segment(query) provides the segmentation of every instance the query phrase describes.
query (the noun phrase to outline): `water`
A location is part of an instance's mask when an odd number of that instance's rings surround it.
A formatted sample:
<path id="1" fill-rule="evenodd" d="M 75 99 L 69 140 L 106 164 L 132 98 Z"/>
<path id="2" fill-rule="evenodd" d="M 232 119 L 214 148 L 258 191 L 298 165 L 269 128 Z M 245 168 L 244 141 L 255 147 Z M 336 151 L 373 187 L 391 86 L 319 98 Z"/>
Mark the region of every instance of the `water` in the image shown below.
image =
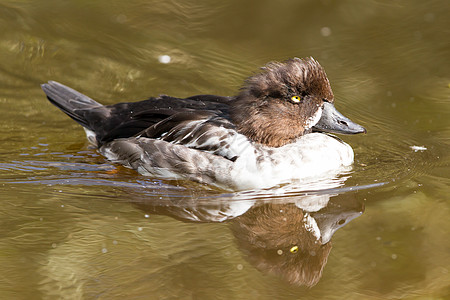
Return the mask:
<path id="1" fill-rule="evenodd" d="M 91 2 L 79 1 L 3 1 L 0 5 L 0 186 L 0 264 L 0 294 L 2 299 L 117 299 L 255 299 L 327 298 L 336 299 L 448 298 L 450 294 L 449 146 L 450 142 L 450 50 L 449 46 L 450 8 L 447 1 L 340 1 L 246 1 L 163 1 Z M 133 171 L 110 163 L 88 147 L 82 129 L 45 100 L 39 84 L 53 79 L 75 88 L 105 104 L 142 99 L 163 93 L 181 97 L 204 93 L 234 95 L 246 77 L 270 60 L 282 60 L 294 56 L 314 56 L 326 69 L 334 91 L 338 110 L 367 128 L 369 134 L 341 137 L 355 149 L 355 164 L 341 189 L 335 189 L 339 182 L 330 182 L 327 191 L 316 193 L 287 188 L 231 193 L 189 182 L 172 182 L 139 176 Z M 311 242 L 314 232 L 310 216 L 334 233 L 331 243 L 319 249 Z M 300 267 L 311 270 L 324 269 L 311 289 L 291 280 Z M 309 253 L 313 263 L 305 264 L 294 251 Z M 311 212 L 328 201 L 328 206 L 318 212 Z"/>

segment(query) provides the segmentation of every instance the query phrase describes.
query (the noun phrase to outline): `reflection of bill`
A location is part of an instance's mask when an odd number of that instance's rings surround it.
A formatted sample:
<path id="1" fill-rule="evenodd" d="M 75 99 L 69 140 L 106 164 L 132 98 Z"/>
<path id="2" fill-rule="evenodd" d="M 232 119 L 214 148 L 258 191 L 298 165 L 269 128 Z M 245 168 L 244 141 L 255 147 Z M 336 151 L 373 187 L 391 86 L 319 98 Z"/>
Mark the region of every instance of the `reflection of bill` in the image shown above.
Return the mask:
<path id="1" fill-rule="evenodd" d="M 177 219 L 189 222 L 220 222 L 229 221 L 238 246 L 250 263 L 262 272 L 278 276 L 286 280 L 291 284 L 311 286 L 315 285 L 319 280 L 331 249 L 331 239 L 334 233 L 353 219 L 361 215 L 364 209 L 363 202 L 356 199 L 354 193 L 342 193 L 358 189 L 367 188 L 372 186 L 337 188 L 338 182 L 329 183 L 328 189 L 322 191 L 318 190 L 300 193 L 287 188 L 281 188 L 274 196 L 274 190 L 270 190 L 271 196 L 260 192 L 252 193 L 237 193 L 222 197 L 218 199 L 168 198 L 158 201 L 148 201 L 148 198 L 142 198 L 136 203 L 139 207 L 147 212 L 168 215 Z"/>

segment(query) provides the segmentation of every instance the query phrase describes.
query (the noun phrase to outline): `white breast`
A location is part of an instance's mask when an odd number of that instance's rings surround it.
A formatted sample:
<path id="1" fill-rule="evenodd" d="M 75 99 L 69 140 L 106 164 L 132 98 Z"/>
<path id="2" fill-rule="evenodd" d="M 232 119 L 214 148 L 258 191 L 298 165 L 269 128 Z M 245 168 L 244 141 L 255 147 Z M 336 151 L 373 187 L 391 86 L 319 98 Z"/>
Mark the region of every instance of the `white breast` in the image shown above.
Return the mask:
<path id="1" fill-rule="evenodd" d="M 245 151 L 235 162 L 231 176 L 236 180 L 233 180 L 239 189 L 246 188 L 267 187 L 289 182 L 293 180 L 305 183 L 318 180 L 322 178 L 332 178 L 341 173 L 349 170 L 354 158 L 353 150 L 349 145 L 331 136 L 320 133 L 312 133 L 301 137 L 296 142 L 277 148 L 271 148 L 263 146 L 259 146 L 253 147 L 253 151 Z"/>

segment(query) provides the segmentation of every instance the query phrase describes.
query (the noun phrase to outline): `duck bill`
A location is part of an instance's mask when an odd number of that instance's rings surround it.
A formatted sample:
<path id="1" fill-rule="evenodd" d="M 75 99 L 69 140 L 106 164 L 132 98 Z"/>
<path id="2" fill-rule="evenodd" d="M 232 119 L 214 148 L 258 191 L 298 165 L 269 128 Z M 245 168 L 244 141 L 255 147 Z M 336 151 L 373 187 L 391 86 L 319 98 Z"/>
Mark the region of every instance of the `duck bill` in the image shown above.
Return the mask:
<path id="1" fill-rule="evenodd" d="M 337 210 L 326 208 L 322 211 L 317 212 L 312 214 L 313 218 L 315 219 L 321 234 L 320 243 L 325 244 L 329 242 L 336 231 L 341 228 L 347 224 L 352 220 L 362 215 L 364 211 L 364 207 L 362 204 L 360 210 L 356 210 L 351 208 L 345 207 L 337 208 Z M 349 200 L 348 198 L 344 200 Z"/>
<path id="2" fill-rule="evenodd" d="M 366 129 L 360 125 L 352 121 L 344 116 L 338 111 L 336 109 L 333 104 L 325 101 L 323 108 L 322 115 L 318 123 L 313 126 L 313 131 L 334 133 L 339 134 L 351 134 L 366 133 Z"/>

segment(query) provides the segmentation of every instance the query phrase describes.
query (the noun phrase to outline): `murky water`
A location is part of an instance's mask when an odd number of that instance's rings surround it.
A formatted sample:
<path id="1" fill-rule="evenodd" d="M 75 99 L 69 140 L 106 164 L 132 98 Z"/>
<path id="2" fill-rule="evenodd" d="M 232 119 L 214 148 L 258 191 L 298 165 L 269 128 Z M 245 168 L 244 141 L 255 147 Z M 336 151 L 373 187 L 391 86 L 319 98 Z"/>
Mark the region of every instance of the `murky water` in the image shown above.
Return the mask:
<path id="1" fill-rule="evenodd" d="M 450 296 L 450 154 L 450 6 L 448 1 L 245 1 L 87 1 L 3 1 L 0 5 L 0 224 L 0 298 L 5 299 L 304 299 L 443 299 Z M 329 184 L 324 192 L 307 192 L 287 186 L 268 190 L 231 193 L 188 182 L 172 182 L 139 176 L 133 171 L 110 163 L 87 145 L 82 128 L 49 103 L 38 85 L 49 80 L 58 80 L 106 104 L 141 99 L 163 93 L 181 97 L 204 93 L 235 95 L 244 78 L 269 61 L 294 57 L 314 56 L 326 69 L 337 100 L 337 109 L 368 129 L 367 135 L 341 137 L 355 148 L 354 171 Z M 311 219 L 322 229 L 324 242 L 333 236 L 330 243 L 315 243 L 317 232 Z"/>

